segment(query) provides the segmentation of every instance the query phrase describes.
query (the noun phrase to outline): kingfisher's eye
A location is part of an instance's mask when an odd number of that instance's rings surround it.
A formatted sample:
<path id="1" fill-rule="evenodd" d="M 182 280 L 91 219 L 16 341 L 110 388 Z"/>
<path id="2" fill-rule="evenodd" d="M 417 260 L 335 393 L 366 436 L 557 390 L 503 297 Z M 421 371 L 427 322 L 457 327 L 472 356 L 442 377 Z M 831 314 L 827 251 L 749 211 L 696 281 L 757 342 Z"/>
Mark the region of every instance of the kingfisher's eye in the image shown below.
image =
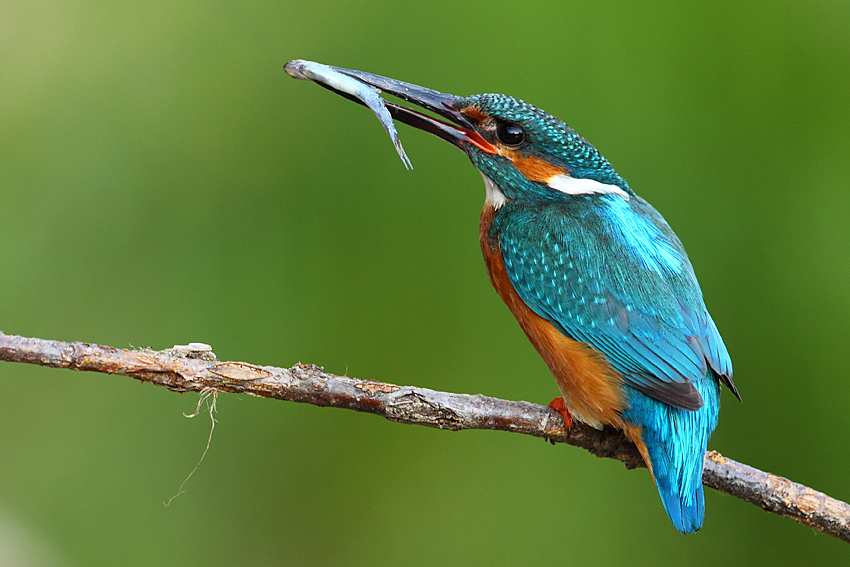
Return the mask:
<path id="1" fill-rule="evenodd" d="M 503 144 L 509 146 L 519 146 L 525 141 L 525 132 L 521 127 L 515 124 L 500 124 L 497 128 L 496 133 L 497 139 Z"/>

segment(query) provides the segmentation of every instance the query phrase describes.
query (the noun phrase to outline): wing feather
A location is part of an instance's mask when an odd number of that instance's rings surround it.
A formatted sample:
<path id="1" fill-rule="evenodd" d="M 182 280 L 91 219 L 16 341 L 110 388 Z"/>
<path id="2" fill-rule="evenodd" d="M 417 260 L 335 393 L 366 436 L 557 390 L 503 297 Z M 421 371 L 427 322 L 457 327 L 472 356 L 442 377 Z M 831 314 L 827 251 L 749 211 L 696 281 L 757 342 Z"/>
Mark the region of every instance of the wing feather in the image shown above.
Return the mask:
<path id="1" fill-rule="evenodd" d="M 732 368 L 728 353 L 713 321 L 707 311 L 697 281 L 682 245 L 657 212 L 637 196 L 627 202 L 617 196 L 577 197 L 596 201 L 597 206 L 580 211 L 563 209 L 575 205 L 558 203 L 540 207 L 524 207 L 522 203 L 508 203 L 505 207 L 514 207 L 491 231 L 498 240 L 508 276 L 521 299 L 533 310 L 572 338 L 587 343 L 605 355 L 626 382 L 650 397 L 682 409 L 696 410 L 704 403 L 692 382 L 705 376 L 709 365 L 737 393 L 731 380 Z M 631 215 L 625 224 L 622 215 Z"/>

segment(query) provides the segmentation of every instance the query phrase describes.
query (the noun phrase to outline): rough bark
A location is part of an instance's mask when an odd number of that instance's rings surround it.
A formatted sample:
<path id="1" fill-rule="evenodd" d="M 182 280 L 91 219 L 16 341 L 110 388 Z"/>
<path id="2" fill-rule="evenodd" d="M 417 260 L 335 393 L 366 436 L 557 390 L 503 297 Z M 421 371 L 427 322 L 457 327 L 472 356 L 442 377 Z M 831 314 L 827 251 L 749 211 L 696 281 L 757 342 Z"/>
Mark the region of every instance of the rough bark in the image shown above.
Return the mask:
<path id="1" fill-rule="evenodd" d="M 238 393 L 323 406 L 345 408 L 379 415 L 396 422 L 451 430 L 480 429 L 511 431 L 580 447 L 597 456 L 621 460 L 628 469 L 645 466 L 636 449 L 618 430 L 607 428 L 600 431 L 575 422 L 569 433 L 564 430 L 562 416 L 548 407 L 521 401 L 508 401 L 481 395 L 458 394 L 329 374 L 318 366 L 301 364 L 287 368 L 218 361 L 209 346 L 195 343 L 162 351 L 128 350 L 77 342 L 63 342 L 0 334 L 0 361 L 21 362 L 53 367 L 124 375 L 178 392 L 207 391 Z M 705 454 L 704 484 L 850 543 L 850 505 L 807 487 L 737 462 L 711 451 Z"/>

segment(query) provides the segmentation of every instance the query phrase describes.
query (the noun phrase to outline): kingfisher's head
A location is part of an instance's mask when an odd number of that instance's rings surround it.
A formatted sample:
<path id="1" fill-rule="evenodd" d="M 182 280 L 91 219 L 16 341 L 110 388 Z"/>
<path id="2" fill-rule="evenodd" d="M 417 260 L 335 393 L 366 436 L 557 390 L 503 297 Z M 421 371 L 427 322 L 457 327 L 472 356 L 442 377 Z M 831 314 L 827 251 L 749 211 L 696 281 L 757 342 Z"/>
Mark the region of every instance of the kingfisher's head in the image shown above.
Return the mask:
<path id="1" fill-rule="evenodd" d="M 451 143 L 465 152 L 485 178 L 489 198 L 497 208 L 507 200 L 554 201 L 579 196 L 615 195 L 627 200 L 634 194 L 605 158 L 588 142 L 561 120 L 540 109 L 521 100 L 502 94 L 487 94 L 459 97 L 376 75 L 333 67 L 338 71 L 434 113 L 446 121 L 400 105 L 387 102 L 387 107 L 394 119 L 431 133 Z"/>

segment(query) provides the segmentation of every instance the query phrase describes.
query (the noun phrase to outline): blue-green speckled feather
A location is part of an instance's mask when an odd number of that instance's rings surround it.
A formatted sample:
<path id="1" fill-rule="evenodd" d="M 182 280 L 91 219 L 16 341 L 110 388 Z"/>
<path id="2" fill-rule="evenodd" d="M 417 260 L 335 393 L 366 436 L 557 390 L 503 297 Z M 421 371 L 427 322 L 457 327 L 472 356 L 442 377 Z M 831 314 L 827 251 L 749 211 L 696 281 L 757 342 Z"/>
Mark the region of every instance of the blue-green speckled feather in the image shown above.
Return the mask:
<path id="1" fill-rule="evenodd" d="M 731 374 L 731 361 L 703 302 L 692 268 L 679 242 L 653 208 L 636 196 L 627 201 L 616 195 L 575 196 L 543 205 L 517 201 L 505 203 L 491 225 L 491 237 L 498 242 L 509 278 L 521 299 L 537 314 L 544 317 L 570 337 L 588 343 L 603 354 L 626 381 L 624 420 L 642 427 L 642 438 L 648 449 L 661 499 L 674 525 L 684 533 L 696 531 L 703 524 L 704 506 L 701 480 L 702 458 L 709 436 L 716 426 L 719 407 L 719 385 L 715 370 Z M 675 385 L 693 385 L 699 403 L 675 390 Z"/>
<path id="2" fill-rule="evenodd" d="M 574 338 L 588 343 L 604 353 L 629 384 L 666 403 L 694 410 L 701 405 L 699 397 L 689 398 L 682 387 L 706 375 L 708 362 L 719 374 L 731 373 L 731 361 L 716 328 L 705 307 L 700 290 L 689 261 L 679 241 L 653 208 L 637 196 L 627 201 L 616 195 L 563 196 L 560 203 L 534 204 L 518 200 L 506 203 L 499 211 L 491 227 L 491 234 L 497 237 L 508 275 L 520 297 L 535 311 Z"/>

